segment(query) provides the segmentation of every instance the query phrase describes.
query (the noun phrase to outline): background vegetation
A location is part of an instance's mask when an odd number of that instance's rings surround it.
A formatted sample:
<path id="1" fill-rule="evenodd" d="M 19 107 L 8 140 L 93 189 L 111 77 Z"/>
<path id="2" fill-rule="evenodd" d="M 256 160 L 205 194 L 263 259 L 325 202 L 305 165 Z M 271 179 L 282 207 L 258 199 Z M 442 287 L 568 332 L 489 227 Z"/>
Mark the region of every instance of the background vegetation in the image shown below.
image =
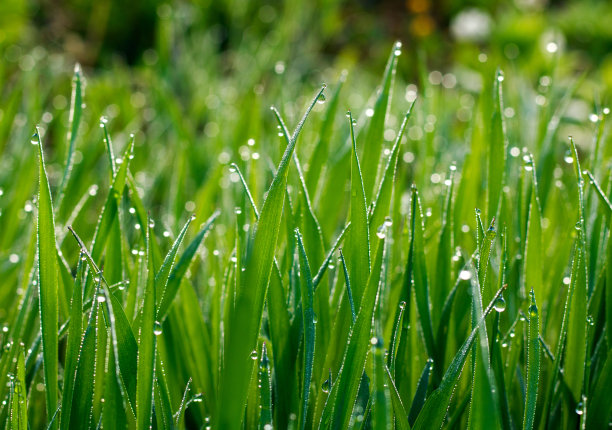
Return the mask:
<path id="1" fill-rule="evenodd" d="M 196 2 L 40 1 L 7 0 L 0 4 L 0 379 L 0 428 L 207 428 L 327 428 L 549 428 L 607 428 L 612 411 L 606 390 L 612 383 L 612 243 L 610 239 L 612 186 L 608 104 L 612 87 L 612 6 L 604 1 L 381 1 Z"/>

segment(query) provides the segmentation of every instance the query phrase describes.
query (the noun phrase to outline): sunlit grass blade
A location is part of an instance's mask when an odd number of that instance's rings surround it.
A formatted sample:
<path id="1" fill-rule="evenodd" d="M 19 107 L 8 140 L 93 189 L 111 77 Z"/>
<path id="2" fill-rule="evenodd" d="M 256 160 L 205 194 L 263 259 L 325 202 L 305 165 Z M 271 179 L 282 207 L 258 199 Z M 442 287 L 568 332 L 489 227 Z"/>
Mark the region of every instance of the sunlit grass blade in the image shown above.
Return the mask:
<path id="1" fill-rule="evenodd" d="M 266 344 L 265 341 L 262 345 L 262 351 L 259 369 L 259 380 L 261 405 L 259 427 L 262 430 L 268 430 L 273 424 L 272 397 L 272 386 L 269 360 L 267 354 Z"/>
<path id="2" fill-rule="evenodd" d="M 586 365 L 584 358 L 586 354 L 587 340 L 588 285 L 586 239 L 586 228 L 584 216 L 584 202 L 582 173 L 576 147 L 572 139 L 570 138 L 571 149 L 573 154 L 573 162 L 578 188 L 578 195 L 575 201 L 578 205 L 579 211 L 579 219 L 576 225 L 578 236 L 578 245 L 574 251 L 580 255 L 578 269 L 571 282 L 575 282 L 570 307 L 566 350 L 569 353 L 565 356 L 564 377 L 576 403 L 580 401 L 583 391 L 584 374 Z"/>
<path id="3" fill-rule="evenodd" d="M 73 400 L 74 380 L 77 362 L 81 345 L 82 334 L 83 298 L 84 276 L 86 264 L 84 256 L 80 256 L 77 268 L 77 272 L 73 290 L 70 317 L 70 321 L 66 351 L 66 357 L 64 365 L 64 382 L 60 420 L 61 428 L 66 430 L 69 426 L 70 412 Z"/>
<path id="4" fill-rule="evenodd" d="M 379 288 L 385 245 L 384 237 L 378 240 L 376 253 L 372 270 L 365 288 L 357 316 L 349 336 L 340 372 L 328 398 L 321 420 L 321 424 L 324 428 L 330 425 L 335 428 L 347 428 L 349 423 L 361 378 L 358 376 L 363 373 L 371 337 L 372 319 L 375 308 L 376 299 Z"/>
<path id="5" fill-rule="evenodd" d="M 470 334 L 457 353 L 445 373 L 438 388 L 432 393 L 428 397 L 421 411 L 418 416 L 413 428 L 418 430 L 427 429 L 441 428 L 447 413 L 447 410 L 457 382 L 475 339 L 481 326 L 484 322 L 487 316 L 493 308 L 495 300 L 501 295 L 503 288 L 494 295 L 493 299 L 483 312 L 482 317 L 473 328 Z"/>
<path id="6" fill-rule="evenodd" d="M 350 279 L 342 249 L 340 249 L 340 262 L 342 266 L 345 281 L 347 296 L 349 302 L 351 313 L 352 321 L 354 324 L 356 317 L 356 313 L 354 301 L 352 292 Z"/>
<path id="7" fill-rule="evenodd" d="M 43 364 L 45 387 L 47 416 L 51 417 L 57 409 L 58 385 L 58 338 L 57 334 L 58 324 L 58 275 L 55 232 L 55 226 L 51 193 L 47 177 L 42 144 L 38 130 L 32 137 L 32 141 L 38 145 L 39 171 L 38 212 L 37 223 L 38 263 L 38 276 L 39 308 L 42 338 Z M 56 428 L 55 424 L 52 428 Z"/>
<path id="8" fill-rule="evenodd" d="M 537 288 L 536 295 L 537 300 L 542 303 L 548 291 L 542 283 L 543 257 L 541 214 L 541 208 L 538 193 L 537 177 L 533 158 L 530 154 L 526 167 L 531 167 L 533 179 L 529 204 L 528 214 L 527 235 L 525 247 L 525 270 L 523 290 L 525 293 L 532 288 Z"/>
<path id="9" fill-rule="evenodd" d="M 438 362 L 435 350 L 435 345 L 433 335 L 433 330 L 431 318 L 429 286 L 424 245 L 424 231 L 423 216 L 418 191 L 414 185 L 412 189 L 410 228 L 412 234 L 409 253 L 408 257 L 411 261 L 413 273 L 413 281 L 418 315 L 427 353 L 436 362 Z"/>
<path id="10" fill-rule="evenodd" d="M 27 407 L 27 391 L 25 373 L 25 358 L 23 345 L 19 345 L 17 356 L 18 354 L 15 373 L 11 382 L 11 396 L 10 419 L 10 428 L 14 430 L 28 430 Z"/>
<path id="11" fill-rule="evenodd" d="M 303 331 L 304 342 L 303 355 L 304 353 L 303 365 L 301 404 L 299 411 L 298 424 L 298 428 L 303 429 L 305 428 L 308 412 L 310 388 L 312 377 L 312 370 L 314 361 L 315 347 L 315 338 L 316 332 L 315 328 L 314 301 L 314 289 L 310 267 L 300 232 L 296 230 L 295 235 L 298 246 L 300 261 L 301 282 L 300 285 L 302 305 Z"/>
<path id="12" fill-rule="evenodd" d="M 219 389 L 219 405 L 215 419 L 216 426 L 235 428 L 241 424 L 252 368 L 251 353 L 256 346 L 267 288 L 273 264 L 274 254 L 280 226 L 285 197 L 288 168 L 300 132 L 308 115 L 323 92 L 324 86 L 316 95 L 297 127 L 285 151 L 264 203 L 253 240 L 252 252 L 247 256 L 243 283 L 238 291 L 235 308 L 230 318 L 230 322 L 226 335 L 224 360 Z"/>
<path id="13" fill-rule="evenodd" d="M 95 385 L 95 371 L 97 332 L 96 328 L 99 315 L 100 302 L 97 300 L 92 300 L 92 307 L 82 342 L 76 370 L 72 405 L 70 409 L 70 418 L 68 428 L 87 428 L 94 424 L 91 422 L 92 415 L 93 400 Z M 99 280 L 96 289 L 101 289 Z"/>
<path id="14" fill-rule="evenodd" d="M 410 426 L 408 420 L 408 416 L 402 402 L 389 368 L 385 365 L 385 369 L 387 377 L 387 382 L 389 386 L 391 395 L 391 399 L 393 407 L 394 412 L 395 426 L 400 430 L 409 430 Z"/>
<path id="15" fill-rule="evenodd" d="M 371 392 L 370 396 L 371 406 L 370 412 L 372 428 L 379 429 L 392 429 L 393 420 L 392 417 L 392 407 L 389 390 L 385 373 L 385 363 L 383 343 L 380 327 L 380 322 L 375 324 L 380 328 L 373 331 L 377 332 L 370 342 L 371 344 L 370 351 L 371 357 Z"/>
<path id="16" fill-rule="evenodd" d="M 155 288 L 157 301 L 156 305 L 159 309 L 164 301 L 165 292 L 170 274 L 174 264 L 179 248 L 183 241 L 193 217 L 190 217 L 180 232 L 166 256 L 161 266 L 155 275 Z"/>
<path id="17" fill-rule="evenodd" d="M 355 302 L 358 308 L 360 305 L 362 297 L 370 272 L 370 244 L 366 198 L 356 144 L 352 114 L 349 112 L 348 117 L 351 134 L 352 149 L 351 162 L 351 179 L 350 212 L 351 227 L 346 242 L 347 260 L 350 278 L 352 283 Z"/>
<path id="18" fill-rule="evenodd" d="M 487 221 L 497 217 L 500 202 L 505 170 L 507 138 L 504 117 L 504 109 L 502 83 L 504 79 L 504 75 L 502 71 L 498 69 L 495 78 L 493 86 L 493 109 L 490 128 L 488 159 L 487 199 L 488 203 L 487 217 Z"/>
<path id="19" fill-rule="evenodd" d="M 308 174 L 306 176 L 306 185 L 311 196 L 315 197 L 317 191 L 317 187 L 321 179 L 321 175 L 329 156 L 329 145 L 333 129 L 334 122 L 340 99 L 339 95 L 347 76 L 347 72 L 343 71 L 341 74 L 335 89 L 332 95 L 329 99 L 324 119 L 321 126 L 317 143 L 308 162 L 309 166 Z"/>
<path id="20" fill-rule="evenodd" d="M 523 429 L 532 429 L 534 425 L 535 414 L 536 410 L 540 371 L 540 358 L 539 325 L 539 314 L 536 302 L 534 290 L 532 288 L 531 293 L 531 304 L 528 311 L 528 337 L 527 360 L 527 375 L 526 396 L 524 412 Z"/>
<path id="21" fill-rule="evenodd" d="M 414 106 L 414 101 L 405 116 L 400 127 L 395 143 L 392 149 L 385 167 L 375 200 L 372 215 L 369 220 L 370 228 L 370 237 L 373 237 L 377 229 L 389 215 L 392 194 L 395 177 L 403 135 Z"/>
<path id="22" fill-rule="evenodd" d="M 401 53 L 401 42 L 396 42 L 392 48 L 373 109 L 373 113 L 364 137 L 363 146 L 363 183 L 364 193 L 366 198 L 371 198 L 379 166 L 383 143 L 383 137 L 385 121 L 390 102 L 394 77 L 398 59 Z"/>
<path id="23" fill-rule="evenodd" d="M 166 430 L 174 428 L 171 401 L 169 393 L 168 385 L 163 364 L 159 356 L 157 354 L 155 369 L 154 394 L 154 406 L 157 428 Z"/>
<path id="24" fill-rule="evenodd" d="M 70 107 L 69 122 L 68 141 L 64 171 L 58 192 L 57 201 L 58 208 L 61 205 L 65 190 L 69 180 L 72 168 L 75 149 L 75 145 L 82 114 L 83 108 L 82 79 L 82 73 L 80 64 L 76 63 L 74 70 Z"/>
<path id="25" fill-rule="evenodd" d="M 408 416 L 408 422 L 413 426 L 426 400 L 429 384 L 430 377 L 432 370 L 433 364 L 434 364 L 432 359 L 428 359 L 420 377 L 412 403 L 410 409 Z"/>
<path id="26" fill-rule="evenodd" d="M 144 293 L 140 326 L 138 350 L 138 356 L 136 406 L 137 420 L 136 424 L 138 430 L 148 430 L 151 424 L 151 415 L 153 399 L 153 388 L 155 368 L 156 343 L 155 324 L 155 270 L 153 264 L 153 259 L 151 253 L 151 227 L 147 227 L 147 262 L 148 270 L 146 286 Z"/>
<path id="27" fill-rule="evenodd" d="M 206 234 L 212 227 L 220 212 L 216 210 L 208 219 L 194 238 L 189 244 L 177 262 L 173 267 L 168 277 L 167 283 L 158 307 L 157 314 L 158 321 L 162 321 L 165 317 L 178 291 L 181 282 L 193 260 Z"/>

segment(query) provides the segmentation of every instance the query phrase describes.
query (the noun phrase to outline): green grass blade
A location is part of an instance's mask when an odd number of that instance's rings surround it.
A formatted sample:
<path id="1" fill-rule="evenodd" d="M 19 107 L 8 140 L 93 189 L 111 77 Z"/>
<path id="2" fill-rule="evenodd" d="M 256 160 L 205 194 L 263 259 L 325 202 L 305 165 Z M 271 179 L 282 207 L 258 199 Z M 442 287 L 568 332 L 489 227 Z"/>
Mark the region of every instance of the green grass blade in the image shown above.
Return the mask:
<path id="1" fill-rule="evenodd" d="M 438 429 L 442 427 L 453 392 L 471 348 L 475 340 L 481 326 L 492 309 L 495 301 L 501 295 L 503 288 L 498 290 L 493 299 L 484 311 L 481 318 L 473 328 L 470 334 L 457 353 L 445 373 L 438 388 L 428 397 L 423 408 L 418 416 L 413 429 L 419 430 L 426 429 Z"/>
<path id="2" fill-rule="evenodd" d="M 226 338 L 224 361 L 219 389 L 219 407 L 215 418 L 217 427 L 237 428 L 241 422 L 252 372 L 251 353 L 256 346 L 267 288 L 272 269 L 276 244 L 279 233 L 285 197 L 288 168 L 300 132 L 310 112 L 323 92 L 324 86 L 316 95 L 296 129 L 285 151 L 264 203 L 253 240 L 252 252 L 247 256 L 243 284 L 237 294 L 235 309 L 231 316 Z"/>
<path id="3" fill-rule="evenodd" d="M 136 424 L 138 430 L 148 430 L 151 424 L 151 416 L 153 396 L 153 388 L 155 368 L 156 343 L 155 324 L 155 272 L 151 250 L 151 228 L 147 227 L 147 258 L 148 272 L 143 302 L 139 336 L 138 355 L 136 406 L 137 420 Z"/>
<path id="4" fill-rule="evenodd" d="M 425 346 L 429 357 L 438 362 L 435 351 L 435 347 L 430 309 L 430 299 L 428 278 L 424 246 L 424 229 L 423 218 L 419 196 L 417 189 L 413 187 L 412 192 L 411 215 L 411 230 L 412 234 L 409 257 L 412 261 L 414 289 L 419 320 L 423 334 Z"/>
<path id="5" fill-rule="evenodd" d="M 395 423 L 396 427 L 400 430 L 410 430 L 410 426 L 408 420 L 408 416 L 406 412 L 398 391 L 389 369 L 386 365 L 385 369 L 387 377 L 387 382 L 389 386 L 391 395 L 391 399 L 393 407 L 394 413 Z"/>
<path id="6" fill-rule="evenodd" d="M 395 143 L 392 149 L 382 176 L 381 182 L 377 193 L 371 218 L 369 219 L 370 229 L 370 238 L 376 233 L 376 229 L 381 225 L 389 214 L 393 189 L 401 144 L 405 129 L 411 114 L 414 103 L 413 102 L 405 116 L 400 127 Z"/>
<path id="7" fill-rule="evenodd" d="M 374 187 L 379 165 L 383 144 L 384 125 L 391 99 L 392 89 L 395 72 L 398 58 L 401 53 L 401 42 L 396 42 L 392 48 L 383 77 L 381 85 L 373 109 L 373 113 L 365 135 L 362 162 L 363 160 L 363 186 L 366 198 L 370 198 Z"/>
<path id="8" fill-rule="evenodd" d="M 97 333 L 96 327 L 99 316 L 99 304 L 98 300 L 93 300 L 92 307 L 87 326 L 82 342 L 76 370 L 75 379 L 74 390 L 70 412 L 69 428 L 88 428 L 93 424 L 91 420 L 92 416 L 93 398 L 95 386 L 95 367 L 96 355 Z"/>
<path id="9" fill-rule="evenodd" d="M 220 215 L 220 211 L 215 211 L 203 225 L 199 232 L 186 248 L 176 264 L 173 266 L 168 278 L 167 283 L 158 307 L 157 314 L 158 321 L 162 321 L 165 317 L 179 289 L 180 284 L 188 269 L 195 257 L 198 249 L 203 241 L 206 234 L 212 227 L 216 219 Z"/>
<path id="10" fill-rule="evenodd" d="M 531 164 L 527 164 L 532 167 L 533 179 L 528 213 L 527 236 L 525 247 L 525 270 L 523 291 L 527 291 L 533 288 L 537 288 L 536 293 L 536 298 L 541 304 L 548 291 L 544 288 L 542 271 L 543 265 L 541 210 L 538 194 L 538 190 L 535 167 L 532 156 L 530 155 Z"/>
<path id="11" fill-rule="evenodd" d="M 594 386 L 588 402 L 588 415 L 586 421 L 586 429 L 606 428 L 609 424 L 610 417 L 612 414 L 612 403 L 610 400 L 609 390 L 612 385 L 612 349 L 608 348 L 608 352 L 603 367 L 599 373 L 598 379 L 594 382 Z"/>
<path id="12" fill-rule="evenodd" d="M 332 95 L 329 100 L 325 116 L 318 134 L 319 138 L 315 147 L 309 160 L 309 168 L 306 180 L 307 188 L 310 194 L 314 197 L 317 191 L 317 187 L 321 179 L 321 175 L 324 167 L 328 160 L 329 156 L 329 145 L 331 138 L 335 117 L 339 105 L 340 97 L 340 92 L 346 80 L 347 74 L 344 70 L 340 76 L 338 83 Z"/>
<path id="13" fill-rule="evenodd" d="M 428 391 L 430 376 L 432 371 L 433 363 L 433 359 L 428 359 L 420 377 L 408 416 L 408 422 L 413 426 L 426 400 L 426 396 Z"/>
<path id="14" fill-rule="evenodd" d="M 571 147 L 574 159 L 574 169 L 578 186 L 578 196 L 577 200 L 580 217 L 576 225 L 579 244 L 574 251 L 580 255 L 578 270 L 571 282 L 574 282 L 568 325 L 568 335 L 566 348 L 571 354 L 566 355 L 564 369 L 564 377 L 576 403 L 579 402 L 582 397 L 585 368 L 586 364 L 584 360 L 576 357 L 585 357 L 587 344 L 588 283 L 586 241 L 584 210 L 583 185 L 582 173 L 575 143 L 570 139 Z"/>
<path id="15" fill-rule="evenodd" d="M 336 428 L 347 428 L 349 423 L 361 379 L 358 375 L 362 374 L 364 370 L 371 337 L 372 319 L 375 308 L 376 299 L 379 288 L 385 245 L 384 235 L 378 242 L 373 268 L 367 283 L 356 320 L 349 335 L 344 357 L 339 375 L 333 386 L 323 413 L 321 424 L 325 427 L 329 424 Z"/>
<path id="16" fill-rule="evenodd" d="M 12 385 L 11 390 L 10 424 L 10 428 L 14 430 L 28 430 L 27 407 L 27 391 L 25 373 L 25 358 L 23 344 L 18 349 L 17 356 L 18 354 L 15 374 L 11 382 Z"/>
<path id="17" fill-rule="evenodd" d="M 370 397 L 371 403 L 371 412 L 370 410 L 372 428 L 379 429 L 392 429 L 392 407 L 390 397 L 389 389 L 386 382 L 385 367 L 385 362 L 383 344 L 383 340 L 379 328 L 376 335 L 371 340 L 370 355 L 371 353 L 371 393 Z M 375 324 L 380 326 L 380 322 Z"/>
<path id="18" fill-rule="evenodd" d="M 526 396 L 524 412 L 523 429 L 532 430 L 534 423 L 536 409 L 540 370 L 540 358 L 539 325 L 539 314 L 536 302 L 534 290 L 532 288 L 531 293 L 531 303 L 528 313 L 528 337 L 527 360 L 527 377 Z"/>
<path id="19" fill-rule="evenodd" d="M 68 144 L 66 156 L 65 166 L 57 197 L 58 207 L 61 205 L 71 172 L 73 163 L 73 157 L 75 149 L 75 145 L 82 114 L 83 107 L 82 90 L 82 72 L 79 62 L 74 67 L 74 73 L 72 83 L 72 88 L 70 108 L 69 121 Z"/>
<path id="20" fill-rule="evenodd" d="M 39 161 L 39 183 L 37 229 L 38 253 L 38 269 L 39 309 L 42 337 L 43 363 L 47 417 L 49 418 L 56 412 L 58 392 L 57 388 L 58 378 L 58 338 L 57 334 L 58 324 L 58 273 L 56 249 L 55 228 L 52 199 L 45 166 L 42 144 L 38 130 L 32 137 L 32 141 L 38 145 Z M 51 427 L 56 429 L 56 424 Z"/>
<path id="21" fill-rule="evenodd" d="M 157 300 L 156 305 L 159 309 L 164 301 L 164 295 L 165 295 L 169 277 L 175 261 L 180 245 L 181 245 L 186 234 L 189 226 L 194 218 L 190 217 L 180 232 L 166 256 L 160 268 L 155 275 L 155 288 Z"/>
<path id="22" fill-rule="evenodd" d="M 66 351 L 66 358 L 64 364 L 64 382 L 60 420 L 61 428 L 66 429 L 68 428 L 70 416 L 70 410 L 73 400 L 74 380 L 78 356 L 80 351 L 82 335 L 83 297 L 84 276 L 86 264 L 84 263 L 85 257 L 81 253 L 77 268 L 77 273 L 73 289 L 73 293 L 70 316 L 70 321 Z"/>
<path id="23" fill-rule="evenodd" d="M 342 250 L 340 248 L 340 262 L 342 266 L 346 287 L 347 295 L 349 302 L 351 312 L 352 322 L 354 323 L 356 318 L 356 314 L 354 301 L 351 286 L 350 280 L 345 260 Z"/>
<path id="24" fill-rule="evenodd" d="M 488 206 L 487 217 L 489 221 L 497 216 L 501 198 L 505 171 L 507 138 L 504 117 L 504 110 L 502 84 L 504 77 L 503 72 L 498 69 L 495 78 L 493 88 L 493 114 L 492 112 L 488 157 L 488 167 L 487 196 Z"/>
<path id="25" fill-rule="evenodd" d="M 259 380 L 260 392 L 261 406 L 259 426 L 260 430 L 268 430 L 273 424 L 272 397 L 272 385 L 269 361 L 267 354 L 266 344 L 265 341 L 262 345 L 262 351 L 259 369 Z"/>
<path id="26" fill-rule="evenodd" d="M 313 283 L 315 290 L 319 284 L 323 277 L 333 257 L 334 253 L 338 250 L 340 245 L 346 234 L 350 226 L 350 222 L 346 224 L 346 225 L 336 239 L 333 245 L 322 264 L 317 273 L 313 279 Z"/>
<path id="27" fill-rule="evenodd" d="M 301 406 L 299 411 L 298 424 L 298 428 L 303 429 L 305 428 L 308 412 L 310 388 L 312 377 L 315 349 L 315 338 L 316 332 L 315 327 L 314 303 L 314 289 L 310 267 L 300 232 L 296 228 L 295 235 L 298 246 L 300 261 L 301 283 L 300 287 L 302 304 L 302 313 L 304 332 L 304 352 L 302 382 Z"/>
<path id="28" fill-rule="evenodd" d="M 349 112 L 348 114 L 352 145 L 351 168 L 351 185 L 350 212 L 351 228 L 348 235 L 345 248 L 347 252 L 347 259 L 350 277 L 353 288 L 355 302 L 358 308 L 370 273 L 370 242 L 368 226 L 368 216 L 366 204 L 366 198 L 360 164 L 357 151 L 352 114 Z"/>

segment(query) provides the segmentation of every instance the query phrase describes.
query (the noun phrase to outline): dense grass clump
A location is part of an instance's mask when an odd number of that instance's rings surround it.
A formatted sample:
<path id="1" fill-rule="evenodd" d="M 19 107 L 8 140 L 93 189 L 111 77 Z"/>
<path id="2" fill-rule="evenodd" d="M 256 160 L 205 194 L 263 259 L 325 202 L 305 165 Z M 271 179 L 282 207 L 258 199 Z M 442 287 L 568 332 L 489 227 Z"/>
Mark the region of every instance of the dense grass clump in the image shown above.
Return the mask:
<path id="1" fill-rule="evenodd" d="M 345 96 L 352 79 L 343 72 L 335 83 L 311 89 L 312 95 L 267 111 L 260 92 L 245 92 L 240 104 L 222 104 L 236 93 L 216 95 L 221 115 L 190 105 L 188 117 L 161 80 L 151 76 L 151 93 L 118 89 L 120 101 L 108 108 L 103 97 L 113 84 L 97 82 L 96 98 L 87 99 L 82 69 L 75 68 L 69 110 L 64 116 L 46 112 L 32 137 L 11 103 L 3 111 L 0 133 L 11 138 L 3 146 L 0 201 L 1 348 L 0 353 L 0 428 L 9 428 L 325 428 L 424 429 L 441 428 L 608 428 L 612 408 L 607 391 L 612 384 L 612 173 L 612 147 L 607 133 L 609 110 L 583 95 L 580 82 L 556 79 L 554 64 L 534 89 L 531 82 L 488 63 L 455 85 L 422 71 L 418 83 L 400 88 L 394 82 L 402 44 L 394 44 L 379 86 L 374 93 Z M 92 121 L 92 112 L 130 111 L 126 98 L 144 110 L 151 103 L 144 125 L 127 123 L 126 115 Z M 568 112 L 575 101 L 595 106 L 587 121 Z M 201 112 L 211 115 L 203 130 L 191 126 Z M 142 125 L 146 132 L 128 135 L 134 125 Z M 19 97 L 33 84 L 25 76 Z M 353 99 L 358 111 L 345 111 Z"/>

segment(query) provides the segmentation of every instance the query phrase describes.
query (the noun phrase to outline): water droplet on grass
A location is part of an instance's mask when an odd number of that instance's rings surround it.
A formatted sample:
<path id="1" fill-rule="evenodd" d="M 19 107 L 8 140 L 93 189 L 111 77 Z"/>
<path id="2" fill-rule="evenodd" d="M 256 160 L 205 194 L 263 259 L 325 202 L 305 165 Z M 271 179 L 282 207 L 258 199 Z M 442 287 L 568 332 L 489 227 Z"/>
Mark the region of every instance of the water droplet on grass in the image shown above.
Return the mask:
<path id="1" fill-rule="evenodd" d="M 154 329 L 153 331 L 155 336 L 158 336 L 162 334 L 162 326 L 160 322 L 159 321 L 155 321 L 154 325 Z"/>
<path id="2" fill-rule="evenodd" d="M 32 143 L 30 144 L 37 145 L 38 143 L 39 136 L 38 133 L 34 133 L 31 138 L 30 142 Z"/>
<path id="3" fill-rule="evenodd" d="M 256 350 L 253 350 L 250 354 L 250 358 L 253 360 L 257 360 L 258 358 L 258 354 Z"/>
<path id="4" fill-rule="evenodd" d="M 471 279 L 472 275 L 472 272 L 468 270 L 461 270 L 459 274 L 459 278 L 462 280 L 467 280 Z"/>
<path id="5" fill-rule="evenodd" d="M 506 307 L 506 303 L 504 298 L 502 297 L 504 296 L 501 296 L 497 298 L 494 304 L 494 308 L 497 312 L 501 312 L 505 311 Z"/>
<path id="6" fill-rule="evenodd" d="M 584 406 L 582 401 L 580 401 L 576 406 L 575 412 L 579 415 L 583 415 L 584 411 Z"/>

